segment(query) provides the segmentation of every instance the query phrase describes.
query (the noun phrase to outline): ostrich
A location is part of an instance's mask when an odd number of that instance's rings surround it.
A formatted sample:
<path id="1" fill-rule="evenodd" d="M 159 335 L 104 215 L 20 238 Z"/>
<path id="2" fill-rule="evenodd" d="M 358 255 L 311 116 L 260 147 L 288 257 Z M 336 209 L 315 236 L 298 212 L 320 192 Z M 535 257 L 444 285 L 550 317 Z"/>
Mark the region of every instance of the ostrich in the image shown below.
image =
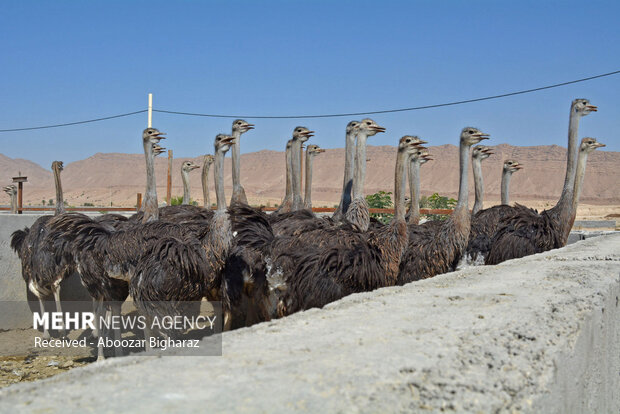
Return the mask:
<path id="1" fill-rule="evenodd" d="M 482 145 L 478 145 L 472 149 L 472 167 L 474 176 L 475 196 L 475 200 L 471 215 L 474 215 L 482 209 L 483 205 L 483 196 L 484 192 L 481 162 L 493 154 L 493 153 L 489 147 Z"/>
<path id="2" fill-rule="evenodd" d="M 402 285 L 411 281 L 429 278 L 452 269 L 456 264 L 467 244 L 470 228 L 470 213 L 468 209 L 468 167 L 470 147 L 489 137 L 490 136 L 473 127 L 466 127 L 461 131 L 459 152 L 460 156 L 459 171 L 460 179 L 458 201 L 454 211 L 450 217 L 439 225 L 426 224 L 409 227 L 409 243 L 400 265 L 398 284 Z"/>
<path id="3" fill-rule="evenodd" d="M 312 211 L 311 190 L 312 183 L 313 163 L 314 157 L 319 154 L 325 152 L 325 150 L 318 147 L 318 145 L 313 144 L 306 147 L 306 151 L 305 170 L 306 168 L 305 181 L 304 210 L 305 209 Z"/>
<path id="4" fill-rule="evenodd" d="M 159 214 L 156 189 L 156 185 L 154 165 L 154 158 L 155 156 L 153 146 L 154 144 L 158 144 L 160 140 L 165 138 L 165 134 L 154 128 L 146 128 L 143 132 L 143 146 L 145 155 L 147 180 L 144 201 L 144 213 L 142 217 L 142 223 L 145 223 L 159 219 Z"/>
<path id="5" fill-rule="evenodd" d="M 196 232 L 189 231 L 179 236 L 174 234 L 164 235 L 141 253 L 135 271 L 135 276 L 130 279 L 130 292 L 139 310 L 145 315 L 154 316 L 175 315 L 181 313 L 178 302 L 186 302 L 199 301 L 203 296 L 211 300 L 222 300 L 224 309 L 224 325 L 227 330 L 231 325 L 230 305 L 227 299 L 225 282 L 221 281 L 225 261 L 232 243 L 232 235 L 226 205 L 223 174 L 224 156 L 236 138 L 219 133 L 215 139 L 215 186 L 217 201 L 217 207 L 211 220 L 204 222 Z M 148 329 L 144 335 L 150 336 Z"/>
<path id="6" fill-rule="evenodd" d="M 181 172 L 183 184 L 183 196 L 182 205 L 190 205 L 191 200 L 190 193 L 190 182 L 189 173 L 195 169 L 201 168 L 191 161 L 186 161 L 182 163 Z"/>
<path id="7" fill-rule="evenodd" d="M 49 223 L 53 216 L 42 216 L 35 221 L 31 227 L 15 231 L 11 237 L 11 247 L 18 255 L 21 261 L 22 269 L 22 275 L 29 289 L 39 300 L 41 314 L 45 313 L 43 300 L 46 296 L 53 295 L 56 305 L 56 311 L 62 313 L 60 297 L 60 285 L 63 280 L 76 271 L 72 258 L 62 249 L 55 248 L 54 239 L 49 237 L 50 229 Z M 56 203 L 55 216 L 63 215 L 65 211 L 60 174 L 63 169 L 63 161 L 53 161 L 52 166 L 56 191 Z M 44 329 L 43 335 L 46 339 L 50 337 L 49 331 Z M 64 325 L 61 331 L 61 336 L 66 336 Z"/>
<path id="8" fill-rule="evenodd" d="M 577 209 L 585 172 L 587 157 L 590 152 L 605 145 L 597 142 L 594 138 L 584 138 L 581 143 L 576 163 L 574 183 L 571 203 L 563 206 L 564 210 L 559 212 L 553 208 L 538 214 L 531 210 L 521 209 L 511 216 L 502 220 L 491 242 L 489 253 L 486 257 L 485 264 L 497 264 L 510 259 L 517 258 L 565 246 L 566 242 L 562 232 L 563 228 L 562 223 L 557 220 L 567 216 Z"/>
<path id="9" fill-rule="evenodd" d="M 417 146 L 409 136 L 400 139 L 397 154 L 394 185 L 395 209 L 394 218 L 390 224 L 380 229 L 364 233 L 352 232 L 351 236 L 354 240 L 349 247 L 341 245 L 324 248 L 310 248 L 290 253 L 297 256 L 294 260 L 297 265 L 294 271 L 288 275 L 286 292 L 279 305 L 279 313 L 283 315 L 306 309 L 322 306 L 352 293 L 374 290 L 381 287 L 395 285 L 398 273 L 398 267 L 407 244 L 408 236 L 404 206 L 406 177 L 405 171 L 408 158 L 415 150 Z"/>
<path id="10" fill-rule="evenodd" d="M 344 214 L 348 209 L 351 200 L 351 196 L 355 163 L 355 141 L 360 121 L 350 121 L 347 125 L 345 139 L 345 161 L 343 187 L 340 203 L 332 216 L 333 220 L 337 222 L 342 222 L 344 218 Z"/>
<path id="11" fill-rule="evenodd" d="M 154 156 L 157 156 L 165 152 L 166 148 L 162 147 L 158 144 L 153 144 L 152 147 Z"/>
<path id="12" fill-rule="evenodd" d="M 212 163 L 213 163 L 215 159 L 213 155 L 208 154 L 204 156 L 204 157 L 201 179 L 202 177 L 203 201 L 204 199 L 203 205 L 205 209 L 211 209 L 211 205 L 210 201 L 208 181 L 210 167 Z"/>
<path id="13" fill-rule="evenodd" d="M 231 204 L 234 202 L 240 202 L 246 204 L 248 203 L 244 189 L 240 183 L 240 139 L 242 134 L 254 128 L 254 125 L 240 119 L 238 119 L 232 122 L 232 136 L 234 139 L 234 143 L 231 148 L 232 168 L 233 191 L 231 199 Z"/>
<path id="14" fill-rule="evenodd" d="M 508 197 L 509 183 L 511 175 L 522 168 L 521 164 L 513 160 L 506 160 L 503 164 L 501 184 L 501 194 L 502 204 L 479 211 L 472 215 L 471 227 L 468 245 L 464 257 L 466 261 L 460 264 L 459 267 L 466 264 L 483 264 L 491 246 L 491 240 L 497 229 L 499 222 L 503 219 L 510 216 L 524 207 L 520 206 L 513 207 L 508 204 Z M 482 187 L 482 178 L 478 173 L 473 174 L 476 182 L 476 188 Z M 476 198 L 480 198 L 482 205 L 482 191 Z"/>
<path id="15" fill-rule="evenodd" d="M 291 183 L 292 195 L 292 210 L 295 211 L 303 209 L 303 201 L 301 195 L 301 160 L 302 144 L 312 137 L 314 132 L 303 126 L 299 126 L 294 129 L 293 133 L 291 151 L 292 179 Z"/>
<path id="16" fill-rule="evenodd" d="M 364 196 L 363 189 L 366 171 L 366 155 L 367 139 L 372 136 L 380 132 L 385 132 L 385 128 L 381 127 L 372 120 L 367 118 L 362 120 L 358 126 L 355 162 L 356 166 L 353 181 L 353 198 L 345 214 L 347 221 L 355 226 L 361 231 L 367 231 L 370 221 L 370 217 L 368 209 L 368 204 Z"/>
<path id="17" fill-rule="evenodd" d="M 420 166 L 425 163 L 433 159 L 430 155 L 425 147 L 419 147 L 417 151 L 412 156 L 408 168 L 410 195 L 410 207 L 406 217 L 408 225 L 418 225 L 420 218 L 419 206 L 420 196 Z M 423 144 L 427 142 L 420 140 L 420 144 Z"/>
<path id="18" fill-rule="evenodd" d="M 17 187 L 13 184 L 4 187 L 4 191 L 9 195 L 11 204 L 11 211 L 10 209 L 11 214 L 17 214 Z"/>

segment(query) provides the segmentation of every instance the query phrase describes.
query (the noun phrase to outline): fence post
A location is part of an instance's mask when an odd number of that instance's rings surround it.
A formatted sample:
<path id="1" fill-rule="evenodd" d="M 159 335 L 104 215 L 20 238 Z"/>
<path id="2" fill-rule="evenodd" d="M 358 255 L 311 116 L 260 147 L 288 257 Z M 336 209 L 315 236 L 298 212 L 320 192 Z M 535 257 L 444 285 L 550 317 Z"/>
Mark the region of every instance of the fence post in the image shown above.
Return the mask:
<path id="1" fill-rule="evenodd" d="M 141 193 L 137 193 L 137 200 L 136 207 L 136 211 L 140 211 L 142 204 L 142 195 Z"/>

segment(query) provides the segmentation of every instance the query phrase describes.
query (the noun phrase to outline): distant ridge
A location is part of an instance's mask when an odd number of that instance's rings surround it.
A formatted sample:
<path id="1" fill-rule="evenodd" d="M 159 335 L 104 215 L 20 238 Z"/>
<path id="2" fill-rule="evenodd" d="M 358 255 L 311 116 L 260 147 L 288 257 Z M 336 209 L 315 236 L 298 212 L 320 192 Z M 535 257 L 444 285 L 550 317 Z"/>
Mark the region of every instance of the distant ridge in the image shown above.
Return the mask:
<path id="1" fill-rule="evenodd" d="M 144 158 L 143 154 L 97 153 L 85 159 L 67 164 L 62 176 L 64 193 L 70 205 L 80 205 L 87 202 L 99 205 L 134 206 L 137 192 L 143 192 L 145 184 Z M 501 165 L 504 159 L 514 158 L 524 165 L 524 170 L 515 174 L 511 182 L 511 199 L 515 201 L 524 200 L 557 200 L 561 191 L 565 168 L 565 148 L 556 145 L 521 147 L 504 144 L 494 146 L 495 154 L 482 163 L 485 183 L 485 198 L 490 201 L 499 201 Z M 283 151 L 262 150 L 242 155 L 242 181 L 250 201 L 257 204 L 278 203 L 284 194 L 285 176 Z M 597 151 L 589 156 L 582 200 L 592 204 L 620 204 L 620 152 Z M 421 187 L 424 196 L 435 192 L 455 198 L 458 190 L 458 150 L 456 146 L 448 144 L 429 148 L 435 159 L 421 169 Z M 0 184 L 7 185 L 20 170 L 30 180 L 25 186 L 24 202 L 35 205 L 54 197 L 52 172 L 28 160 L 10 158 L 0 154 Z M 326 205 L 330 206 L 338 201 L 344 163 L 344 149 L 329 149 L 315 159 L 313 198 L 316 206 Z M 370 194 L 380 190 L 393 191 L 393 171 L 395 159 L 395 146 L 369 146 L 366 193 Z M 156 162 L 156 176 L 160 201 L 164 201 L 167 159 L 159 157 Z M 188 158 L 173 160 L 173 195 L 182 195 L 181 179 L 179 171 L 181 163 Z M 200 170 L 191 173 L 192 197 L 202 203 Z M 225 178 L 227 197 L 231 194 L 230 158 L 225 161 Z M 473 180 L 470 179 L 471 195 L 469 202 L 473 203 Z M 8 197 L 2 194 L 0 204 L 8 204 Z M 212 201 L 215 199 L 211 176 L 210 185 Z M 191 159 L 202 166 L 202 156 Z"/>

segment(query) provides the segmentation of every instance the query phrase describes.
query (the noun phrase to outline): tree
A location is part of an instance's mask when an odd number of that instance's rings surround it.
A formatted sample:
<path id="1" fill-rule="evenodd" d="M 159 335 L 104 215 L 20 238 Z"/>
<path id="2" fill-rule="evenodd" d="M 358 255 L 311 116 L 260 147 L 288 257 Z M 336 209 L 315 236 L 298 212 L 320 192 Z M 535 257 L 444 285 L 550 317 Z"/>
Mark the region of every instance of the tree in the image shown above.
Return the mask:
<path id="1" fill-rule="evenodd" d="M 369 208 L 393 208 L 393 203 L 391 198 L 392 192 L 379 191 L 377 193 L 366 196 L 366 200 L 368 204 Z M 373 217 L 385 224 L 391 220 L 394 214 L 380 213 L 371 213 L 371 217 Z"/>
<path id="2" fill-rule="evenodd" d="M 454 209 L 457 203 L 456 199 L 445 197 L 447 196 L 441 196 L 437 193 L 435 193 L 428 197 L 423 196 L 420 200 L 420 208 L 437 209 Z M 447 219 L 447 215 L 439 215 L 431 214 L 426 216 L 430 220 L 443 220 Z"/>
<path id="3" fill-rule="evenodd" d="M 54 203 L 53 199 L 49 199 L 48 201 L 48 205 L 52 206 Z"/>

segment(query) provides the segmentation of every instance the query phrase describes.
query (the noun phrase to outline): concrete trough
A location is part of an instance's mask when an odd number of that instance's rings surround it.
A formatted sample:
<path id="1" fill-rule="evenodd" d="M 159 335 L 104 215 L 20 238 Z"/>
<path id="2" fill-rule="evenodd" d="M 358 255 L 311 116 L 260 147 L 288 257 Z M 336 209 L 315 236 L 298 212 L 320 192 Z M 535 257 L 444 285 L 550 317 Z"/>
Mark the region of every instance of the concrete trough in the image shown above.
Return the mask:
<path id="1" fill-rule="evenodd" d="M 118 358 L 81 368 L 38 382 L 19 384 L 0 390 L 0 412 L 195 412 L 346 412 L 365 413 L 388 412 L 433 412 L 620 413 L 620 233 L 587 239 L 561 249 L 493 266 L 470 268 L 402 286 L 350 296 L 328 306 L 224 334 L 222 357 L 201 357 L 183 356 Z"/>

